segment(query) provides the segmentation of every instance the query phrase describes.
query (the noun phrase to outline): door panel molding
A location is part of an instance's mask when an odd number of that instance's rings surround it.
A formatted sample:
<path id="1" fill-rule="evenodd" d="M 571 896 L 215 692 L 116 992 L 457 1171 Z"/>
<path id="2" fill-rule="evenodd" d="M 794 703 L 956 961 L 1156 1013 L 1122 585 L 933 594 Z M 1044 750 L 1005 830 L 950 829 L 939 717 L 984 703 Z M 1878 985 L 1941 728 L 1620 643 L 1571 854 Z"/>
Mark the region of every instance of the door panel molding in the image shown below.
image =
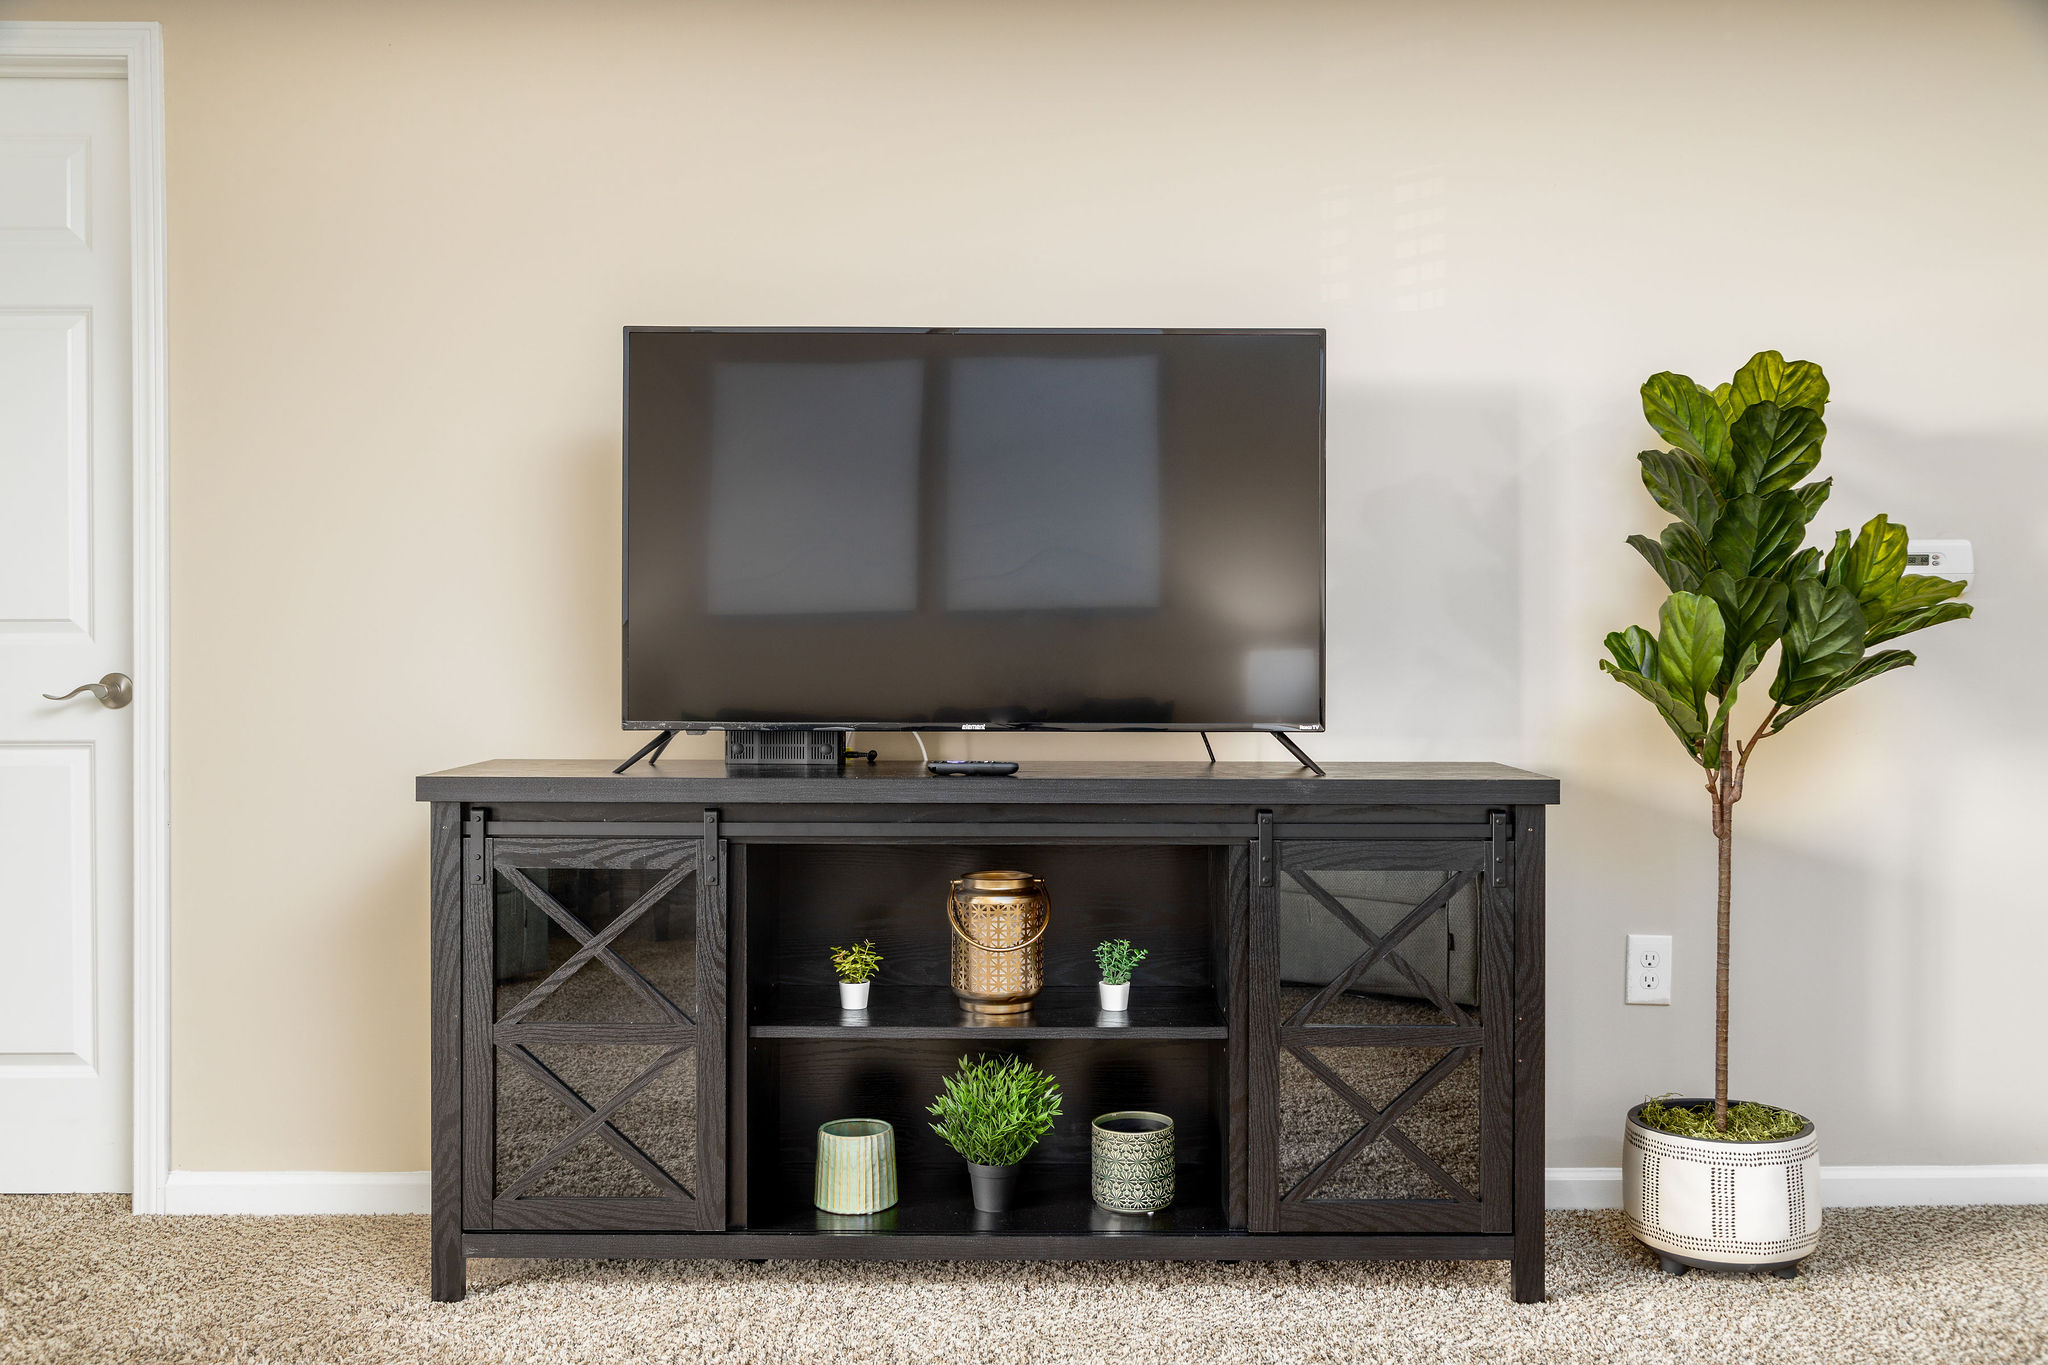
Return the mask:
<path id="1" fill-rule="evenodd" d="M 0 574 L 0 634 L 68 635 L 88 639 L 93 636 L 91 311 L 89 307 L 0 307 L 0 373 L 13 372 L 7 406 L 15 407 L 15 419 L 43 428 L 26 465 L 45 464 L 40 482 L 34 476 L 0 485 L 0 504 L 13 504 L 0 525 L 9 544 Z M 58 390 L 37 421 L 25 414 L 33 399 L 11 385 L 22 381 L 31 392 L 39 382 L 54 382 Z M 36 544 L 39 521 L 55 532 L 43 545 Z"/>
<path id="2" fill-rule="evenodd" d="M 0 78 L 121 78 L 127 83 L 131 257 L 131 399 L 133 676 L 136 680 L 133 726 L 133 1206 L 136 1213 L 165 1213 L 171 1164 L 170 1095 L 168 525 L 165 124 L 161 25 L 153 22 L 76 23 L 0 21 Z"/>
<path id="3" fill-rule="evenodd" d="M 0 831 L 0 863 L 18 878 L 26 868 L 32 884 L 25 897 L 63 903 L 63 916 L 40 925 L 46 937 L 8 945 L 13 966 L 23 969 L 19 986 L 0 1007 L 0 1068 L 50 1078 L 95 1077 L 98 1068 L 99 1002 L 93 808 L 95 795 L 94 747 L 90 742 L 0 742 L 0 793 L 12 786 L 19 809 L 55 817 L 49 826 Z M 62 886 L 33 886 L 36 865 L 29 843 L 67 843 Z M 32 794 L 26 784 L 32 773 L 61 783 L 62 791 Z M 59 1014 L 66 1023 L 59 1035 L 37 1029 L 37 1014 Z M 19 895 L 26 889 L 17 882 L 8 889 Z"/>

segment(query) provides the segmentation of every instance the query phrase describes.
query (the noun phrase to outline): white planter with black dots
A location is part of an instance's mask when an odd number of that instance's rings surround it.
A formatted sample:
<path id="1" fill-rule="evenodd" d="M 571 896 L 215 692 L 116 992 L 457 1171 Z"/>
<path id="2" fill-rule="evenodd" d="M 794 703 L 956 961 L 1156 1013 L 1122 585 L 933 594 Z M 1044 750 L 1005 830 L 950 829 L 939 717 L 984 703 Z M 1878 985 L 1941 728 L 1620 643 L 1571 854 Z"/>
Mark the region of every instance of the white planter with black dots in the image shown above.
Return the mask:
<path id="1" fill-rule="evenodd" d="M 1643 1124 L 1639 1104 L 1626 1117 L 1623 1171 L 1625 1220 L 1631 1233 L 1659 1254 L 1663 1269 L 1677 1275 L 1689 1268 L 1769 1271 L 1787 1279 L 1796 1275 L 1798 1262 L 1816 1250 L 1822 1223 L 1817 1134 L 1811 1122 L 1790 1138 L 1758 1142 L 1699 1139 L 1660 1131 Z M 1672 1106 L 1698 1105 L 1700 1100 L 1670 1100 Z"/>

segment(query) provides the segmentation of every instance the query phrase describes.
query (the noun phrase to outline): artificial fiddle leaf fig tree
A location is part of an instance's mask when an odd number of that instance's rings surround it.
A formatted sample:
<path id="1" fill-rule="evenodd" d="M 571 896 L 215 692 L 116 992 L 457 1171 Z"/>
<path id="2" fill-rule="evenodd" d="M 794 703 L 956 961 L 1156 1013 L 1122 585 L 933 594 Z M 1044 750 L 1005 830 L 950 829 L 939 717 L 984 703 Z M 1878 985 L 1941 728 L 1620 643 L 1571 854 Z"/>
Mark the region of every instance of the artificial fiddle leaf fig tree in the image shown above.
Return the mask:
<path id="1" fill-rule="evenodd" d="M 1820 365 L 1767 351 L 1755 355 L 1730 381 L 1710 390 L 1684 375 L 1659 372 L 1641 386 L 1644 415 L 1670 448 L 1640 453 L 1643 483 L 1657 504 L 1675 518 L 1656 538 L 1636 534 L 1628 540 L 1669 588 L 1654 633 L 1640 626 L 1608 634 L 1602 668 L 1654 706 L 1693 761 L 1704 768 L 1718 850 L 1714 1127 L 1727 1130 L 1730 906 L 1733 813 L 1755 748 L 1793 721 L 1862 682 L 1916 661 L 1911 651 L 1872 647 L 1972 612 L 1959 581 L 1906 573 L 1908 531 L 1880 513 L 1855 535 L 1839 530 L 1829 550 L 1806 546 L 1807 526 L 1828 498 L 1832 479 L 1804 482 L 1820 463 L 1829 387 Z M 1769 706 L 1747 740 L 1730 735 L 1736 698 L 1775 647 L 1779 657 L 1768 687 Z"/>

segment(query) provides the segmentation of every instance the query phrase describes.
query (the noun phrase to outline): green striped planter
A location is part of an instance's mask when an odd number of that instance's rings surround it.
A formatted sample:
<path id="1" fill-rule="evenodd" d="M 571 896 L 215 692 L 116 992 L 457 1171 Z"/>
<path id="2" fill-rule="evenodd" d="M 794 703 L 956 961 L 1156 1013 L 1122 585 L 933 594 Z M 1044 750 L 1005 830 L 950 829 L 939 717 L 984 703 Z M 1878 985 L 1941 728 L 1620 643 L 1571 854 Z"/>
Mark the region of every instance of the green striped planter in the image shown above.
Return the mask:
<path id="1" fill-rule="evenodd" d="M 868 1119 L 841 1119 L 822 1124 L 818 1130 L 814 1193 L 814 1205 L 827 1213 L 851 1215 L 869 1214 L 895 1206 L 899 1199 L 893 1128 L 887 1121 Z"/>

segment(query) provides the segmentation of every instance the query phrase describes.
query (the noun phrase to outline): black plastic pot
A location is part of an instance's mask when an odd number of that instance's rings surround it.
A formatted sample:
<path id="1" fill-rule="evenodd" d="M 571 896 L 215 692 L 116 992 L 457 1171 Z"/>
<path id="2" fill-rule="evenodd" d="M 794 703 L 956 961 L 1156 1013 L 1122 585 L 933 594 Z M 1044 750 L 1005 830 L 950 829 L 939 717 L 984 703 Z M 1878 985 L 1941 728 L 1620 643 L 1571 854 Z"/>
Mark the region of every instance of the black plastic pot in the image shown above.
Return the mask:
<path id="1" fill-rule="evenodd" d="M 970 1178 L 973 1206 L 977 1212 L 1000 1213 L 1010 1211 L 1019 1170 L 1019 1165 L 985 1166 L 969 1161 L 967 1165 Z"/>

